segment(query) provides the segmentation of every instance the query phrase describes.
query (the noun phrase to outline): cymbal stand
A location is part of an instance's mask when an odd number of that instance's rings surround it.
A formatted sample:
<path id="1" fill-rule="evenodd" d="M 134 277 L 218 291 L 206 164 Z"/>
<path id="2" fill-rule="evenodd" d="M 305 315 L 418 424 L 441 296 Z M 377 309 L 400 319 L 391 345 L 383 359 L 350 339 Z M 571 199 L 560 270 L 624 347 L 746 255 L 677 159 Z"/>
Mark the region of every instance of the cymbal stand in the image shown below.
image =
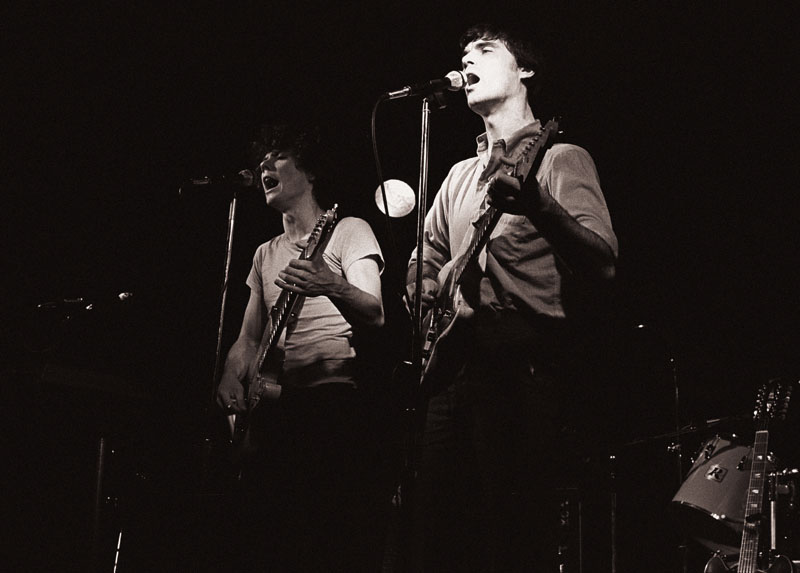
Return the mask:
<path id="1" fill-rule="evenodd" d="M 102 434 L 98 440 L 94 497 L 92 541 L 91 556 L 92 560 L 91 567 L 91 572 L 99 572 L 101 559 L 101 545 L 100 541 L 101 533 L 101 521 L 103 504 L 104 486 L 103 488 L 106 461 L 107 440 Z"/>
<path id="2" fill-rule="evenodd" d="M 670 378 L 673 389 L 674 407 L 673 411 L 675 428 L 673 435 L 675 441 L 669 446 L 668 451 L 675 453 L 676 489 L 680 487 L 684 475 L 682 451 L 683 447 L 682 437 L 684 432 L 681 422 L 680 391 L 677 368 L 677 362 L 671 347 L 663 333 L 644 324 L 639 324 L 636 329 L 643 330 L 651 330 L 665 351 L 670 373 Z M 688 537 L 684 534 L 678 547 L 678 556 L 682 573 L 689 573 Z"/>
<path id="3" fill-rule="evenodd" d="M 670 366 L 672 382 L 674 390 L 675 443 L 670 448 L 676 455 L 676 476 L 677 480 L 676 490 L 680 487 L 684 475 L 682 450 L 683 446 L 682 437 L 682 429 L 680 411 L 680 397 L 676 361 L 674 356 L 670 355 L 668 359 Z M 678 549 L 681 569 L 682 573 L 688 573 L 688 540 L 686 535 L 684 534 L 681 539 Z"/>

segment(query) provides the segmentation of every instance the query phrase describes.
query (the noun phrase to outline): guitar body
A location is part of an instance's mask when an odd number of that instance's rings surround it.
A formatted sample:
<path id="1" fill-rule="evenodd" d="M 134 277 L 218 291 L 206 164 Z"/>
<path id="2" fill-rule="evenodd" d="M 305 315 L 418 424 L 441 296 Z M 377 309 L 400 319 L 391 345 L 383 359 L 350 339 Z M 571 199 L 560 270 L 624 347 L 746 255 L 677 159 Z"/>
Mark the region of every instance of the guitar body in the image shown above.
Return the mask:
<path id="1" fill-rule="evenodd" d="M 702 573 L 721 573 L 734 572 L 738 573 L 738 563 L 733 563 L 729 566 L 720 556 L 713 556 L 707 563 Z M 762 569 L 757 569 L 755 573 L 797 573 L 797 569 L 794 565 L 791 559 L 785 556 L 778 556 L 766 572 Z"/>
<path id="2" fill-rule="evenodd" d="M 422 377 L 426 382 L 426 390 L 430 392 L 447 385 L 455 375 L 455 366 L 458 361 L 459 350 L 463 351 L 466 332 L 454 335 L 452 331 L 459 328 L 457 323 L 469 320 L 474 311 L 462 298 L 460 285 L 454 282 L 450 270 L 452 266 L 446 266 L 440 276 L 445 278 L 439 282 L 443 287 L 433 306 L 423 319 L 423 329 L 426 333 L 422 350 Z"/>
<path id="3" fill-rule="evenodd" d="M 768 573 L 797 573 L 798 569 L 795 564 L 791 559 L 786 556 L 781 555 L 777 557 L 770 568 L 769 567 Z"/>
<path id="4" fill-rule="evenodd" d="M 244 413 L 236 415 L 232 431 L 232 461 L 236 464 L 253 455 L 257 449 L 257 443 L 252 439 L 251 428 L 251 422 L 254 411 L 264 389 L 270 387 L 277 388 L 277 378 L 273 376 L 266 376 L 259 372 L 249 384 L 247 390 L 248 410 Z"/>
<path id="5" fill-rule="evenodd" d="M 739 573 L 739 569 L 738 562 L 734 561 L 729 565 L 721 556 L 713 556 L 707 563 L 702 573 L 725 573 L 732 572 Z M 767 572 L 762 569 L 756 569 L 753 573 L 783 573 L 783 571 L 779 569 L 774 569 L 774 564 Z"/>
<path id="6" fill-rule="evenodd" d="M 724 559 L 719 556 L 713 556 L 707 563 L 702 573 L 724 573 L 732 571 L 736 571 L 738 567 L 738 563 L 733 563 L 730 568 Z"/>

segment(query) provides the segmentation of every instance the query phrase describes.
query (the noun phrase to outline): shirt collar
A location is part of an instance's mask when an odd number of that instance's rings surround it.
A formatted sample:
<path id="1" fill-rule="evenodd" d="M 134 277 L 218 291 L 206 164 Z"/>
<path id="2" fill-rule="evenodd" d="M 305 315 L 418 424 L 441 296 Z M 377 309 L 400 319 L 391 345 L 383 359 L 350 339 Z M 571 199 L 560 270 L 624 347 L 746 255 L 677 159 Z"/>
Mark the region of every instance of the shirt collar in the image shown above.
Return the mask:
<path id="1" fill-rule="evenodd" d="M 541 131 L 541 123 L 538 119 L 533 122 L 523 127 L 515 132 L 507 138 L 495 141 L 493 145 L 502 147 L 504 155 L 515 148 L 518 143 L 527 137 L 533 136 Z M 489 154 L 488 143 L 488 137 L 486 132 L 485 132 L 476 137 L 477 148 L 476 152 L 481 161 L 485 166 L 488 161 Z"/>

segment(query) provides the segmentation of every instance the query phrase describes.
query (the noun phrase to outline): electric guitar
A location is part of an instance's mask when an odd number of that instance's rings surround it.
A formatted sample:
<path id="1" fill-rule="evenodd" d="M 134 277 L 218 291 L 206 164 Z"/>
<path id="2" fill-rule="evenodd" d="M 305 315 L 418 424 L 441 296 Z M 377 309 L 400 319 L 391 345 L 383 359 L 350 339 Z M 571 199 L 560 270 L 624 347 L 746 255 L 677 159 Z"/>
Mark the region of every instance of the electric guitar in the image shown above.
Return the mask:
<path id="1" fill-rule="evenodd" d="M 762 521 L 763 497 L 767 467 L 768 445 L 768 427 L 770 419 L 781 419 L 785 418 L 792 389 L 791 385 L 787 385 L 778 378 L 768 382 L 760 388 L 754 412 L 756 427 L 755 439 L 752 451 L 752 461 L 745 510 L 745 515 L 742 538 L 738 562 L 729 566 L 721 556 L 715 555 L 707 563 L 703 573 L 721 573 L 732 571 L 739 573 L 763 573 L 763 569 L 758 569 L 759 555 L 760 525 Z M 769 568 L 767 573 L 792 573 L 794 569 L 791 560 L 780 555 Z"/>
<path id="2" fill-rule="evenodd" d="M 448 373 L 454 369 L 448 367 L 448 349 L 456 350 L 458 345 L 458 341 L 451 341 L 447 351 L 441 348 L 449 345 L 445 342 L 450 335 L 459 317 L 465 317 L 472 311 L 463 301 L 461 291 L 462 279 L 468 266 L 476 261 L 479 253 L 485 245 L 503 213 L 495 207 L 489 206 L 481 215 L 474 225 L 473 235 L 462 253 L 443 267 L 438 276 L 440 291 L 432 307 L 423 319 L 422 330 L 425 334 L 421 354 L 420 385 L 424 393 L 429 392 L 432 386 L 440 387 L 446 384 Z M 503 170 L 509 175 L 522 179 L 529 175 L 535 177 L 546 150 L 552 143 L 559 130 L 558 120 L 554 118 L 547 123 L 539 134 L 526 142 L 511 161 L 503 160 Z M 483 189 L 488 192 L 489 183 Z"/>
<path id="3" fill-rule="evenodd" d="M 250 422 L 252 415 L 262 398 L 266 399 L 279 394 L 280 387 L 277 383 L 277 374 L 280 370 L 277 347 L 280 339 L 290 319 L 296 319 L 303 296 L 283 288 L 270 312 L 254 363 L 249 371 L 253 373 L 252 378 L 246 383 L 247 405 L 247 412 L 236 415 L 232 428 L 233 458 L 238 461 L 256 449 L 250 438 Z M 303 260 L 317 261 L 321 258 L 337 222 L 336 204 L 332 209 L 320 215 L 299 258 Z"/>

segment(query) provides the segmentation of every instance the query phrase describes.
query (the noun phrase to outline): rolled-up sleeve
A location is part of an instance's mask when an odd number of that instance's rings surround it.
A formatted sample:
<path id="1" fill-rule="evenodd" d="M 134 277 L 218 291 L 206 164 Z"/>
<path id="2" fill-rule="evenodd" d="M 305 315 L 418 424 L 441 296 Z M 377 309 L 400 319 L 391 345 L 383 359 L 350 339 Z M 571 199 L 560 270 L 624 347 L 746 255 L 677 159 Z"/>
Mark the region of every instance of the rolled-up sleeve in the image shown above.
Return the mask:
<path id="1" fill-rule="evenodd" d="M 581 147 L 569 144 L 560 144 L 554 146 L 546 155 L 540 172 L 546 175 L 540 183 L 566 211 L 582 225 L 600 236 L 611 248 L 616 257 L 618 254 L 618 242 L 612 227 L 611 219 L 604 196 L 600 187 L 599 178 L 595 164 L 588 152 Z"/>

